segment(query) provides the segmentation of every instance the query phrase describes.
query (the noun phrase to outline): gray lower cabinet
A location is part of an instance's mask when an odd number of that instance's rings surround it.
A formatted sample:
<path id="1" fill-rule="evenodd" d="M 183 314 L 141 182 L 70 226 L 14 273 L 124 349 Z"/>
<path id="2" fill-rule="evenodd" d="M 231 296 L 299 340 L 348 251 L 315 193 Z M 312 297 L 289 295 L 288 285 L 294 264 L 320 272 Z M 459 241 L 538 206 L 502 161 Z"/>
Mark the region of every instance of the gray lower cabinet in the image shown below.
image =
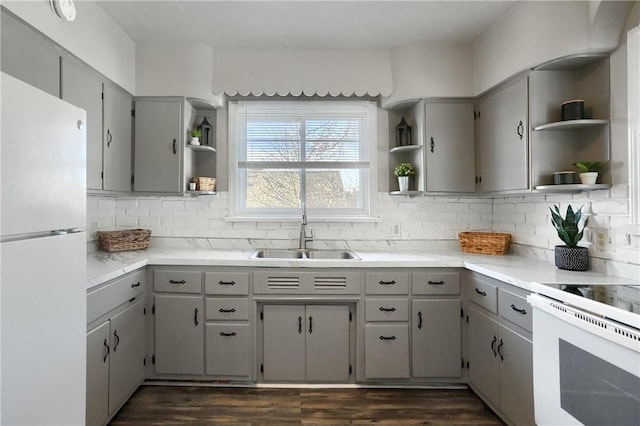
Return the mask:
<path id="1" fill-rule="evenodd" d="M 155 374 L 202 375 L 204 371 L 204 318 L 203 299 L 201 295 L 155 295 Z"/>
<path id="2" fill-rule="evenodd" d="M 60 53 L 54 45 L 41 34 L 7 13 L 3 9 L 0 28 L 1 54 L 0 62 L 2 71 L 33 86 L 38 88 L 56 97 L 60 97 Z M 34 122 L 37 122 L 37 117 L 34 117 Z"/>
<path id="3" fill-rule="evenodd" d="M 140 299 L 90 331 L 87 336 L 87 412 L 86 419 L 88 425 L 104 425 L 108 420 L 124 403 L 144 379 L 144 301 Z"/>
<path id="4" fill-rule="evenodd" d="M 467 272 L 463 293 L 468 303 L 466 324 L 468 360 L 468 379 L 471 386 L 507 423 L 515 425 L 534 425 L 531 308 L 526 301 L 527 291 L 477 273 Z"/>
<path id="5" fill-rule="evenodd" d="M 224 376 L 228 378 L 245 379 L 249 379 L 251 372 L 251 349 L 252 335 L 249 323 L 235 323 L 223 324 L 215 323 L 213 324 L 207 323 L 205 329 L 206 374 L 212 376 Z"/>
<path id="6" fill-rule="evenodd" d="M 293 305 L 267 304 L 262 307 L 263 319 L 263 359 L 262 368 L 264 381 L 302 381 L 347 382 L 351 376 L 350 359 L 350 342 L 349 305 Z"/>
<path id="7" fill-rule="evenodd" d="M 410 375 L 409 362 L 409 327 L 408 323 L 386 324 L 366 323 L 364 329 L 365 375 L 367 379 L 408 379 Z"/>
<path id="8" fill-rule="evenodd" d="M 486 192 L 519 190 L 528 189 L 529 185 L 528 146 L 528 80 L 525 76 L 481 98 L 479 104 L 479 127 L 480 131 L 479 150 L 479 186 L 481 191 Z"/>
<path id="9" fill-rule="evenodd" d="M 184 140 L 186 133 L 183 117 L 184 102 L 179 99 L 169 98 L 159 99 L 135 99 L 135 134 L 134 157 L 134 192 L 179 193 L 183 191 L 183 170 Z"/>
<path id="10" fill-rule="evenodd" d="M 458 378 L 462 375 L 461 361 L 462 357 L 461 348 L 460 299 L 453 299 L 412 300 L 412 377 L 443 377 Z"/>

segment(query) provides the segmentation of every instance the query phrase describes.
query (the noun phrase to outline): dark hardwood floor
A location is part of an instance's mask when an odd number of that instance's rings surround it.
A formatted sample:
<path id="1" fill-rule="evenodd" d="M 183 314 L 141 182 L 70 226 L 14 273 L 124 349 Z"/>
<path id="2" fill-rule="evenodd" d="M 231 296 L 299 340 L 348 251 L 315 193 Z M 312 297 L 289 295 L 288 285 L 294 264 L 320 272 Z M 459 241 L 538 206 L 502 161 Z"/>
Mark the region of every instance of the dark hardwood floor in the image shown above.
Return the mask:
<path id="1" fill-rule="evenodd" d="M 418 424 L 435 425 L 505 425 L 470 390 L 374 389 L 292 389 L 246 388 L 141 386 L 112 421 L 110 425 L 204 425 L 211 424 L 244 425 L 336 425 L 359 424 L 414 425 Z"/>

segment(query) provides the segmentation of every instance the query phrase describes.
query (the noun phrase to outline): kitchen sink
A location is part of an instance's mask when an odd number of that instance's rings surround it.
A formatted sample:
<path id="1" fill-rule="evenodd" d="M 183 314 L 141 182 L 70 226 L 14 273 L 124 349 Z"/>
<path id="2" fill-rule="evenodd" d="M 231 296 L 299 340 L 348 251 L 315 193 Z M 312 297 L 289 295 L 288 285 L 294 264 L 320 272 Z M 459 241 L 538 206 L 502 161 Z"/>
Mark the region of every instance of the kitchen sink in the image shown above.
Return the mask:
<path id="1" fill-rule="evenodd" d="M 295 249 L 257 249 L 250 257 L 250 259 L 283 259 L 336 260 L 361 260 L 354 252 L 348 250 L 318 249 L 309 249 L 305 250 Z"/>

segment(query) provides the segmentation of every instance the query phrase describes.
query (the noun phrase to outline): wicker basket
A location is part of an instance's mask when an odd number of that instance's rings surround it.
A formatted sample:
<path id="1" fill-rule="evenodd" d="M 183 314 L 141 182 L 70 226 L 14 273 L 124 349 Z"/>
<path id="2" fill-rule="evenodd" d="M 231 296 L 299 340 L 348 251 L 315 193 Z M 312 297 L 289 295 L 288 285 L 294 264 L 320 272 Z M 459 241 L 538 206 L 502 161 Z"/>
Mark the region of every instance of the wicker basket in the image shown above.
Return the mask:
<path id="1" fill-rule="evenodd" d="M 505 233 L 475 232 L 462 232 L 458 234 L 462 253 L 471 253 L 493 255 L 504 255 L 507 251 L 511 238 L 511 234 Z"/>
<path id="2" fill-rule="evenodd" d="M 208 177 L 192 177 L 192 182 L 196 183 L 196 191 L 204 191 L 211 192 L 215 191 L 216 179 Z"/>
<path id="3" fill-rule="evenodd" d="M 111 231 L 98 231 L 97 233 L 99 240 L 99 248 L 104 251 L 109 252 L 116 252 L 134 250 L 141 250 L 149 247 L 151 231 L 146 229 L 131 229 L 133 230 Z"/>

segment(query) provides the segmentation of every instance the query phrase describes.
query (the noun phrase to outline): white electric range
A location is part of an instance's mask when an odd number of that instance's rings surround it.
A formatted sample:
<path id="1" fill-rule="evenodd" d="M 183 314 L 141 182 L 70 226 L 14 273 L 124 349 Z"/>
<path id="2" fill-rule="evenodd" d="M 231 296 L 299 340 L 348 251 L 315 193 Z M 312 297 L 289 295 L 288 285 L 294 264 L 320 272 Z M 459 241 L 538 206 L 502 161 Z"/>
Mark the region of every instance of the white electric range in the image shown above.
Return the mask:
<path id="1" fill-rule="evenodd" d="M 532 294 L 527 298 L 533 308 L 533 349 L 535 420 L 538 425 L 640 425 L 640 285 L 592 284 L 554 284 L 532 283 Z"/>

